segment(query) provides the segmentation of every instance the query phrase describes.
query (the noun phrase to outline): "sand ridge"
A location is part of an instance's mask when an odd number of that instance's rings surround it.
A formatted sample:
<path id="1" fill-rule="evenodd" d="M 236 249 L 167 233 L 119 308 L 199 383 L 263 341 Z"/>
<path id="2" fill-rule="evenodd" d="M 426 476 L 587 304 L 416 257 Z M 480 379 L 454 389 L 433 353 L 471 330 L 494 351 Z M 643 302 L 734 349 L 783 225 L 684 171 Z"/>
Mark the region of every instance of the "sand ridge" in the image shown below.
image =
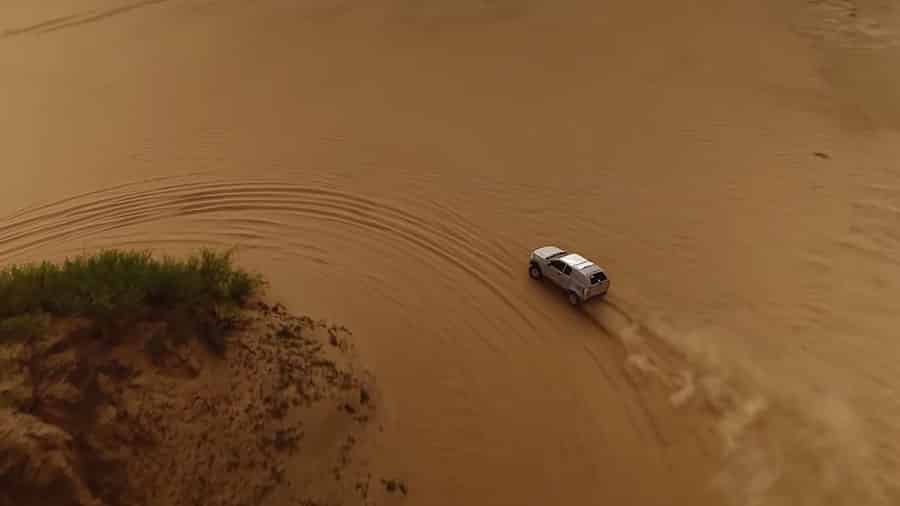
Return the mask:
<path id="1" fill-rule="evenodd" d="M 92 336 L 88 321 L 60 321 L 52 324 L 48 335 L 15 345 L 16 356 L 6 357 L 4 380 L 24 382 L 16 407 L 2 411 L 3 504 L 73 504 L 94 506 L 124 504 L 390 504 L 410 492 L 405 481 L 378 475 L 368 459 L 377 439 L 379 393 L 373 379 L 355 365 L 351 333 L 343 327 L 289 315 L 282 306 L 260 304 L 253 321 L 239 334 L 230 336 L 224 357 L 214 355 L 196 340 L 181 342 L 162 338 L 166 326 L 147 322 L 116 345 Z M 29 365 L 16 376 L 11 366 L 22 363 Z"/>

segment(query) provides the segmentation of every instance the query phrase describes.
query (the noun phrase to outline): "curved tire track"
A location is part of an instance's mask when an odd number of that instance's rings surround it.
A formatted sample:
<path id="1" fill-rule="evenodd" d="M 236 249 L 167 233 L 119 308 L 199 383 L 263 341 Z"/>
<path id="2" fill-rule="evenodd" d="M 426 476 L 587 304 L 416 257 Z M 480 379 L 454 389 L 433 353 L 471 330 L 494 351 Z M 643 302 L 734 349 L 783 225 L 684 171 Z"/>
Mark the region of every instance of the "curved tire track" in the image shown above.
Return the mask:
<path id="1" fill-rule="evenodd" d="M 478 238 L 473 225 L 464 221 L 458 213 L 451 224 L 437 225 L 420 216 L 382 201 L 336 190 L 268 180 L 202 180 L 173 182 L 168 178 L 143 181 L 74 196 L 13 214 L 0 224 L 0 261 L 50 243 L 82 239 L 115 230 L 164 220 L 202 216 L 221 216 L 225 219 L 247 220 L 248 214 L 260 211 L 340 224 L 390 236 L 473 278 L 534 331 L 536 326 L 524 309 L 515 303 L 497 283 L 474 266 L 487 265 L 491 271 L 512 275 L 509 266 L 499 260 L 494 246 Z M 254 232 L 252 224 L 245 221 L 245 227 L 240 233 L 227 229 L 211 232 L 210 240 L 216 239 L 215 235 L 261 239 L 266 234 Z M 268 218 L 268 226 L 278 226 L 279 222 Z"/>

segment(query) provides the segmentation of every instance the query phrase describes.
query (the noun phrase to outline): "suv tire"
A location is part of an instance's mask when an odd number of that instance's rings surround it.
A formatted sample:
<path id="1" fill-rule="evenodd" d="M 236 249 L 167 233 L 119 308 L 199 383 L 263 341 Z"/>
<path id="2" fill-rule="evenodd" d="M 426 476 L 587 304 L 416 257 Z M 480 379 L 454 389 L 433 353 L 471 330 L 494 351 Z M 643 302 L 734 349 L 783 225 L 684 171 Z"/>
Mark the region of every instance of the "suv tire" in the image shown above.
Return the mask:
<path id="1" fill-rule="evenodd" d="M 578 305 L 581 303 L 581 298 L 573 291 L 569 291 L 568 293 L 568 297 L 569 301 L 573 306 Z"/>
<path id="2" fill-rule="evenodd" d="M 540 268 L 537 264 L 531 264 L 529 270 L 529 274 L 532 279 L 539 280 L 542 278 L 542 272 Z"/>

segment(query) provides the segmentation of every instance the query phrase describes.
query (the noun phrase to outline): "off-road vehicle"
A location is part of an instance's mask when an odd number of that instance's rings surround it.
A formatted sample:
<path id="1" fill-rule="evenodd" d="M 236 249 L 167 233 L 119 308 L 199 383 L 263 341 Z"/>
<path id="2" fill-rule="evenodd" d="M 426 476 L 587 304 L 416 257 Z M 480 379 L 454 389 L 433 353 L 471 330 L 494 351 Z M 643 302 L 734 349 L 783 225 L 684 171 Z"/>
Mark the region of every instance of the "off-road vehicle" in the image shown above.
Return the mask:
<path id="1" fill-rule="evenodd" d="M 539 280 L 546 277 L 566 292 L 571 304 L 576 305 L 595 297 L 602 296 L 608 292 L 610 282 L 604 269 L 578 254 L 566 251 L 555 246 L 547 246 L 536 249 L 532 253 L 530 259 L 529 275 L 534 279 Z"/>

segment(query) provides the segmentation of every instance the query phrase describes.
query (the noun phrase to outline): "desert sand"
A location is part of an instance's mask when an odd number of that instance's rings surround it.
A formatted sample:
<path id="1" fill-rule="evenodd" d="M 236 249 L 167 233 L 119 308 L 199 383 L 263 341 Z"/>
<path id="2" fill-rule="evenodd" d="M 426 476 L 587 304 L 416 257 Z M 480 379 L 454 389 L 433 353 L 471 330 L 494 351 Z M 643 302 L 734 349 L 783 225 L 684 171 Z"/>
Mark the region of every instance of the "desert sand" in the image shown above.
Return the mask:
<path id="1" fill-rule="evenodd" d="M 382 471 L 409 484 L 405 504 L 879 505 L 900 504 L 900 381 L 897 302 L 900 288 L 900 14 L 888 0 L 617 2 L 506 0 L 489 1 L 67 0 L 7 0 L 0 7 L 1 110 L 0 261 L 51 259 L 104 247 L 147 247 L 176 254 L 201 245 L 240 246 L 240 261 L 270 278 L 272 297 L 296 311 L 346 324 L 383 393 L 381 447 L 369 457 Z M 572 309 L 558 292 L 527 277 L 528 252 L 547 243 L 575 250 L 608 268 L 613 286 L 607 300 Z"/>
<path id="2" fill-rule="evenodd" d="M 0 361 L 0 402 L 0 506 L 104 506 L 124 504 L 184 505 L 301 504 L 305 506 L 394 504 L 409 491 L 402 480 L 380 476 L 367 457 L 378 452 L 378 387 L 356 361 L 351 332 L 343 327 L 288 314 L 282 306 L 257 302 L 246 308 L 240 328 L 228 333 L 227 346 L 215 351 L 198 339 L 179 339 L 165 320 L 146 321 L 114 334 L 98 335 L 96 320 L 54 318 L 45 334 L 11 343 L 4 339 Z"/>

